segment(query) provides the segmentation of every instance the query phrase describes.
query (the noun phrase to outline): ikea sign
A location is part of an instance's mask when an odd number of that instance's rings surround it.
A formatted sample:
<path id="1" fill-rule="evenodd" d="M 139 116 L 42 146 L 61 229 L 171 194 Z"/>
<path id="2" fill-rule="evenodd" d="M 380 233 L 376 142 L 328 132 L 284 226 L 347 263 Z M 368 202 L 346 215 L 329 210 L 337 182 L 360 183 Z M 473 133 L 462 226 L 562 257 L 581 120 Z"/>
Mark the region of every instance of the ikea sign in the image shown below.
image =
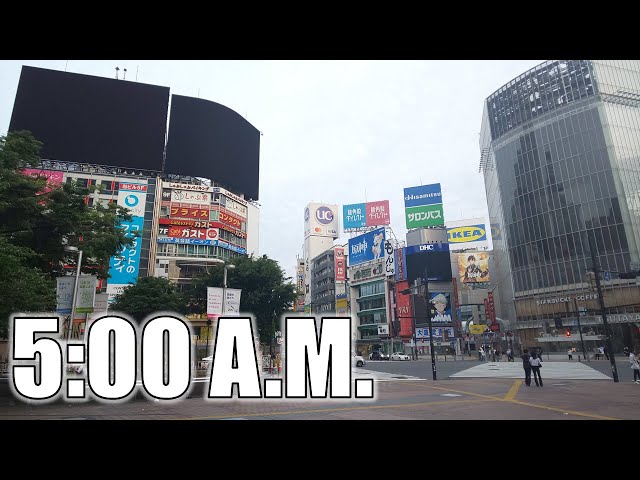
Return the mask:
<path id="1" fill-rule="evenodd" d="M 465 226 L 451 228 L 447 230 L 449 243 L 463 243 L 481 241 L 486 241 L 487 237 L 484 223 L 479 225 Z"/>

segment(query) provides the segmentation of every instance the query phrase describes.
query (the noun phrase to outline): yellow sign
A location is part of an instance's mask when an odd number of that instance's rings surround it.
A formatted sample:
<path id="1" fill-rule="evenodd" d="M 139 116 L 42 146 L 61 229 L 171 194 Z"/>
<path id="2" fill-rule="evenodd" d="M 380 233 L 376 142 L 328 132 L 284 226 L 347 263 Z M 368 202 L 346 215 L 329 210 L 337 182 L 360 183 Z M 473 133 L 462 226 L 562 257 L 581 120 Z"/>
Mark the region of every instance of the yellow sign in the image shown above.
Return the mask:
<path id="1" fill-rule="evenodd" d="M 481 283 L 490 281 L 489 268 L 488 261 L 490 256 L 486 253 L 480 252 L 466 252 L 458 254 L 458 269 L 460 281 L 463 283 Z"/>
<path id="2" fill-rule="evenodd" d="M 455 227 L 447 229 L 449 243 L 463 243 L 479 241 L 487 241 L 484 225 L 474 225 L 472 226 L 467 226 Z"/>
<path id="3" fill-rule="evenodd" d="M 470 325 L 470 333 L 473 334 L 482 334 L 486 329 L 486 325 L 477 325 L 473 324 L 475 325 Z"/>
<path id="4" fill-rule="evenodd" d="M 336 302 L 336 308 L 339 309 L 343 308 L 346 309 L 347 307 L 347 299 L 337 299 Z"/>

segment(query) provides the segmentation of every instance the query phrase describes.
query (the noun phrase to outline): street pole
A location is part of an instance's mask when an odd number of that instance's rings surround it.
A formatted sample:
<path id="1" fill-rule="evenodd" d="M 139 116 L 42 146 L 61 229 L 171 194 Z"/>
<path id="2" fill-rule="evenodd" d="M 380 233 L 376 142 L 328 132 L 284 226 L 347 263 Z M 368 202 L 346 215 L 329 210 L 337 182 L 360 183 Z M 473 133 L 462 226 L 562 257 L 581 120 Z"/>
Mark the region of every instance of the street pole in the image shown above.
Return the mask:
<path id="1" fill-rule="evenodd" d="M 224 265 L 223 284 L 223 291 L 222 312 L 222 316 L 226 315 L 225 314 L 225 302 L 226 298 L 227 278 L 227 265 Z"/>
<path id="2" fill-rule="evenodd" d="M 413 330 L 412 334 L 413 340 L 413 351 L 412 349 L 413 354 L 412 357 L 416 360 L 418 360 L 417 335 L 416 337 L 416 325 L 415 304 L 415 300 L 413 295 L 411 295 L 412 307 L 412 328 Z"/>
<path id="3" fill-rule="evenodd" d="M 580 336 L 581 344 L 585 360 L 586 358 L 588 362 L 589 360 L 588 354 L 586 350 L 583 338 L 583 336 L 581 328 L 580 317 L 580 313 L 578 310 L 577 300 L 574 296 L 573 301 L 574 301 L 574 305 L 577 317 L 577 322 Z"/>
<path id="4" fill-rule="evenodd" d="M 68 343 L 70 343 L 76 307 L 77 298 L 79 287 L 79 280 L 83 253 L 82 250 L 78 250 L 78 260 L 77 264 L 76 277 L 73 296 L 72 303 L 71 315 L 69 323 L 68 335 L 67 337 Z M 86 331 L 86 324 L 85 329 Z"/>
<path id="5" fill-rule="evenodd" d="M 433 341 L 433 333 L 431 317 L 431 312 L 429 296 L 428 283 L 428 278 L 427 267 L 425 267 L 425 274 L 424 285 L 427 321 L 428 325 L 429 333 L 430 353 L 431 357 L 433 380 L 437 380 L 436 365 L 434 348 Z"/>
<path id="6" fill-rule="evenodd" d="M 605 333 L 607 346 L 609 353 L 609 355 L 614 382 L 619 382 L 614 353 L 605 310 L 604 300 L 601 287 L 599 273 L 599 266 L 596 259 L 594 241 L 592 231 L 588 236 L 589 244 L 591 252 L 593 271 L 595 275 L 595 280 L 603 325 Z"/>

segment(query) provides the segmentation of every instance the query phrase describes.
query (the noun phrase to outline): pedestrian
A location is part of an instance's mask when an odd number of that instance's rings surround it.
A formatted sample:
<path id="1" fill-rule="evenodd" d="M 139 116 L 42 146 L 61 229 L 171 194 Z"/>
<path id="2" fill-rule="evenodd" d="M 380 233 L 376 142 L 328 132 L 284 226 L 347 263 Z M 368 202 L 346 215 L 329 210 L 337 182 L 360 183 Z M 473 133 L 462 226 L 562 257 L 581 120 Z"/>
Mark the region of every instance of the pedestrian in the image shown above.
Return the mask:
<path id="1" fill-rule="evenodd" d="M 542 379 L 540 374 L 540 370 L 542 361 L 540 357 L 539 358 L 535 350 L 529 360 L 533 374 L 536 385 L 542 387 L 543 385 Z"/>
<path id="2" fill-rule="evenodd" d="M 571 348 L 568 349 L 568 354 L 569 360 L 572 360 L 573 358 L 572 353 L 573 353 Z"/>
<path id="3" fill-rule="evenodd" d="M 507 361 L 509 362 L 513 361 L 513 353 L 511 349 L 512 348 L 508 348 L 506 352 L 507 356 Z"/>
<path id="4" fill-rule="evenodd" d="M 481 346 L 479 350 L 479 358 L 481 361 L 485 360 L 485 352 L 483 347 Z"/>
<path id="5" fill-rule="evenodd" d="M 523 362 L 523 366 L 525 373 L 525 384 L 528 386 L 532 385 L 531 384 L 531 372 L 530 357 L 528 351 L 528 349 L 524 349 L 521 358 Z"/>
<path id="6" fill-rule="evenodd" d="M 640 361 L 639 361 L 637 356 L 631 351 L 629 353 L 629 360 L 632 370 L 633 368 L 634 377 L 633 382 L 637 384 L 640 384 Z"/>

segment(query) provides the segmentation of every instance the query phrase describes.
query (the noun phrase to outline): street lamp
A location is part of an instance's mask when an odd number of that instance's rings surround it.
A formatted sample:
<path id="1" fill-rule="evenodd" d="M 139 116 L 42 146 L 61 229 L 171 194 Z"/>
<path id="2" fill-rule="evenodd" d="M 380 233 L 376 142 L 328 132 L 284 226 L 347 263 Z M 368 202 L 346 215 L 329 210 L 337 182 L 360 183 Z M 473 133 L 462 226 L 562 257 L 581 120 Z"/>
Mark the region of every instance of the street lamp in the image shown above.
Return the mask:
<path id="1" fill-rule="evenodd" d="M 226 290 L 227 288 L 227 270 L 230 269 L 235 269 L 235 265 L 231 264 L 226 264 L 224 265 L 223 286 L 223 295 L 222 312 L 223 316 L 226 313 L 225 310 Z"/>
<path id="2" fill-rule="evenodd" d="M 68 333 L 67 338 L 69 344 L 71 340 L 71 335 L 75 313 L 78 290 L 79 290 L 79 279 L 81 267 L 83 252 L 76 247 L 72 246 L 65 246 L 64 249 L 67 252 L 78 252 L 78 259 L 76 273 L 76 277 L 72 302 L 71 317 L 70 317 Z M 85 327 L 86 330 L 86 324 Z"/>

